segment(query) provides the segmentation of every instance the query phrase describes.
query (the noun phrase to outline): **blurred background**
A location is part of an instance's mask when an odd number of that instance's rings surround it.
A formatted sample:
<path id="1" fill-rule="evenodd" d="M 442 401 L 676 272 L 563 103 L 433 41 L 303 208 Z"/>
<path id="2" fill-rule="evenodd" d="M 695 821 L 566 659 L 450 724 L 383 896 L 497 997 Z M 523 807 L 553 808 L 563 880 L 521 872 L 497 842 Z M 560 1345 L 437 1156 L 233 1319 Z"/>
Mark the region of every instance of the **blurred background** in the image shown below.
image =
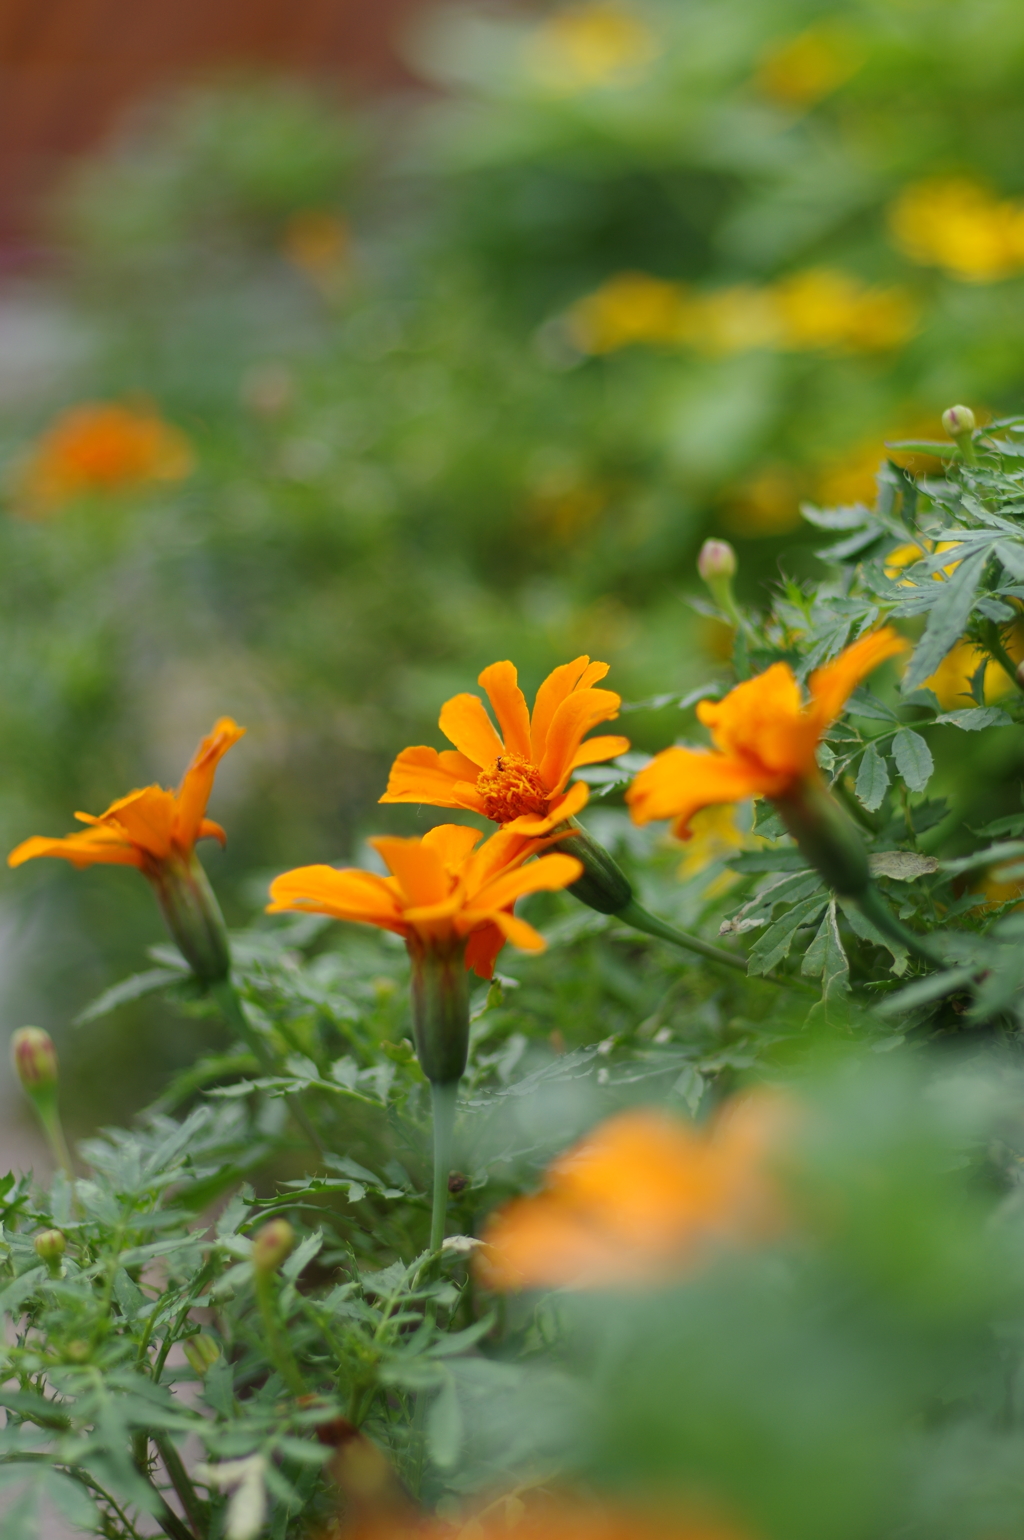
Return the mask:
<path id="1" fill-rule="evenodd" d="M 416 809 L 376 807 L 391 756 L 408 742 L 438 743 L 437 708 L 495 658 L 513 656 L 530 691 L 551 666 L 582 651 L 607 660 L 627 701 L 685 689 L 721 665 L 728 638 L 690 607 L 695 550 L 710 531 L 736 542 L 745 597 L 765 602 L 780 573 L 821 576 L 798 506 L 871 500 L 886 438 L 938 435 L 941 409 L 963 399 L 984 417 L 1024 406 L 1024 10 L 1012 0 L 843 0 L 660 0 L 439 7 L 421 0 L 185 0 L 168 10 L 109 0 L 7 0 L 0 17 L 0 823 L 7 849 L 31 833 L 62 834 L 136 784 L 175 784 L 201 734 L 224 712 L 250 728 L 221 769 L 212 810 L 231 838 L 208 864 L 232 922 L 260 907 L 263 873 L 311 860 L 358 859 L 367 832 L 421 828 Z M 134 873 L 39 862 L 2 878 L 0 915 L 7 1028 L 32 1021 L 56 1033 L 73 1074 L 72 1125 L 125 1118 L 205 1041 L 206 1022 L 161 1023 L 150 1002 L 71 1034 L 71 1017 L 163 937 L 154 904 Z M 1019 747 L 950 768 L 981 802 L 1016 793 Z M 664 709 L 627 719 L 639 747 L 660 748 L 690 722 Z"/>

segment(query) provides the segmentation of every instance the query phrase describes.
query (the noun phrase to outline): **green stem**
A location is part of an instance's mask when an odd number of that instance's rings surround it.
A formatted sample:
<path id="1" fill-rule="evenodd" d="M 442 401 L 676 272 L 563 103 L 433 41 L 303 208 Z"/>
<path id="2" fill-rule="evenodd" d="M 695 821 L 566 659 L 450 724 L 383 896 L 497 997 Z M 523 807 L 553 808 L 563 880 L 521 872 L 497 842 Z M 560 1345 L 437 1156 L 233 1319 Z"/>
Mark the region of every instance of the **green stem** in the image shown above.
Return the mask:
<path id="1" fill-rule="evenodd" d="M 205 1521 L 204 1506 L 170 1437 L 165 1434 L 153 1433 L 152 1437 L 168 1476 L 185 1512 L 186 1517 L 196 1536 L 203 1535 Z"/>
<path id="2" fill-rule="evenodd" d="M 434 1151 L 433 1194 L 430 1239 L 430 1252 L 438 1252 L 441 1248 L 444 1237 L 456 1107 L 457 1081 L 444 1082 L 430 1081 L 433 1113 L 433 1141 Z"/>
<path id="3" fill-rule="evenodd" d="M 69 1151 L 59 1111 L 55 1101 L 51 1109 L 40 1110 L 40 1121 L 54 1160 L 56 1165 L 62 1169 L 70 1180 L 74 1182 L 74 1175 Z"/>
<path id="4" fill-rule="evenodd" d="M 621 909 L 615 912 L 614 918 L 644 933 L 666 941 L 705 957 L 712 961 L 746 973 L 747 963 L 745 958 L 677 929 L 660 918 L 648 912 L 633 899 Z"/>
<path id="5" fill-rule="evenodd" d="M 228 1025 L 234 1029 L 257 1059 L 267 1074 L 275 1074 L 276 1068 L 265 1043 L 253 1029 L 245 1015 L 237 990 L 229 977 L 211 986 L 210 993 L 217 1002 Z M 318 1157 L 322 1157 L 324 1152 L 322 1143 L 306 1112 L 295 1095 L 287 1094 L 285 1099 L 291 1113 Z"/>
<path id="6" fill-rule="evenodd" d="M 870 884 L 853 898 L 863 914 L 882 934 L 899 943 L 909 952 L 932 966 L 942 966 L 943 962 L 925 939 L 908 928 L 893 914 L 881 892 L 874 884 Z"/>
<path id="7" fill-rule="evenodd" d="M 291 1392 L 298 1397 L 306 1394 L 306 1386 L 287 1339 L 281 1333 L 274 1296 L 274 1275 L 257 1269 L 255 1275 L 256 1295 L 265 1333 L 265 1345 L 269 1356 Z"/>

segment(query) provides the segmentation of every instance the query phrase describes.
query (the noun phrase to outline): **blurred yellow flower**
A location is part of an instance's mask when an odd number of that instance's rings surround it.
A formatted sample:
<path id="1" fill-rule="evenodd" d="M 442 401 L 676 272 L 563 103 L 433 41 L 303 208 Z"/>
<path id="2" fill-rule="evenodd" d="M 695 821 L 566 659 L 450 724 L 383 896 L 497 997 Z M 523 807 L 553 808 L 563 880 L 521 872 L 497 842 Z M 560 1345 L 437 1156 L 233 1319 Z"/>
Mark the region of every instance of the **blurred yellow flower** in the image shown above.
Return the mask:
<path id="1" fill-rule="evenodd" d="M 932 474 L 942 470 L 940 459 L 887 447 L 884 438 L 935 438 L 938 431 L 938 416 L 921 414 L 908 407 L 900 419 L 903 425 L 886 434 L 873 435 L 860 441 L 838 456 L 828 459 L 818 468 L 813 500 L 821 507 L 847 506 L 859 502 L 873 505 L 877 493 L 876 476 L 881 462 L 888 457 L 915 475 Z"/>
<path id="2" fill-rule="evenodd" d="M 608 1119 L 550 1166 L 540 1193 L 514 1200 L 491 1216 L 485 1229 L 477 1270 L 486 1286 L 498 1290 L 546 1287 L 592 1288 L 665 1282 L 700 1265 L 717 1246 L 758 1244 L 777 1234 L 784 1224 L 783 1202 L 770 1172 L 770 1160 L 793 1121 L 793 1109 L 778 1096 L 761 1090 L 727 1104 L 709 1126 L 701 1128 L 657 1109 L 638 1109 Z"/>
<path id="3" fill-rule="evenodd" d="M 19 511 L 32 515 L 43 514 L 79 495 L 114 491 L 136 487 L 150 481 L 171 481 L 186 478 L 193 468 L 193 456 L 186 437 L 150 409 L 98 402 L 85 403 L 67 410 L 41 435 L 15 484 Z"/>
<path id="4" fill-rule="evenodd" d="M 573 94 L 594 87 L 634 83 L 641 79 L 662 48 L 647 24 L 629 9 L 609 2 L 573 5 L 555 13 L 532 32 L 526 44 L 526 64 L 531 77 L 555 94 Z"/>
<path id="5" fill-rule="evenodd" d="M 722 513 L 722 522 L 730 532 L 748 538 L 764 537 L 786 533 L 800 526 L 801 479 L 794 468 L 781 464 L 767 465 L 749 478 L 730 489 Z"/>
<path id="6" fill-rule="evenodd" d="M 924 540 L 920 543 L 909 542 L 900 545 L 886 555 L 884 569 L 887 578 L 896 579 L 902 570 L 931 554 L 940 554 L 955 547 L 959 543 L 955 541 L 940 542 L 936 545 L 932 541 Z M 948 564 L 939 571 L 932 573 L 933 580 L 940 581 L 954 572 L 959 564 L 958 560 Z M 914 586 L 910 578 L 900 579 L 900 586 Z"/>
<path id="7" fill-rule="evenodd" d="M 963 639 L 951 649 L 932 676 L 924 682 L 924 687 L 933 691 L 943 709 L 947 711 L 968 708 L 974 704 L 970 691 L 971 680 L 987 656 L 984 651 Z M 1013 682 L 999 663 L 989 659 L 985 669 L 984 682 L 984 697 L 987 705 L 997 701 L 1014 689 Z M 1024 653 L 1019 637 L 1015 633 L 1006 649 L 1016 663 Z"/>
<path id="8" fill-rule="evenodd" d="M 889 210 L 889 223 L 896 245 L 914 262 L 941 267 L 951 276 L 963 282 L 987 283 L 1024 271 L 1024 201 L 997 199 L 984 185 L 968 177 L 930 178 L 906 187 Z"/>
<path id="9" fill-rule="evenodd" d="M 795 37 L 772 43 L 765 51 L 755 76 L 756 84 L 764 95 L 785 106 L 803 107 L 812 105 L 835 90 L 860 69 L 864 61 L 863 50 L 851 34 L 841 27 L 827 23 L 809 29 Z"/>
<path id="10" fill-rule="evenodd" d="M 764 288 L 743 284 L 701 294 L 685 285 L 639 273 L 620 273 L 570 307 L 566 320 L 571 341 L 585 354 L 607 353 L 635 343 L 690 347 L 713 356 L 763 348 L 791 351 L 885 351 L 906 342 L 917 326 L 919 308 L 902 287 L 874 288 L 839 270 L 817 268 L 788 276 Z"/>
<path id="11" fill-rule="evenodd" d="M 690 824 L 691 838 L 685 848 L 685 854 L 677 869 L 680 879 L 685 881 L 697 876 L 713 863 L 728 859 L 741 851 L 762 847 L 767 841 L 739 827 L 736 817 L 736 806 L 729 804 L 703 808 L 693 816 Z M 722 872 L 707 889 L 707 896 L 713 898 L 730 888 L 736 879 L 736 873 Z"/>

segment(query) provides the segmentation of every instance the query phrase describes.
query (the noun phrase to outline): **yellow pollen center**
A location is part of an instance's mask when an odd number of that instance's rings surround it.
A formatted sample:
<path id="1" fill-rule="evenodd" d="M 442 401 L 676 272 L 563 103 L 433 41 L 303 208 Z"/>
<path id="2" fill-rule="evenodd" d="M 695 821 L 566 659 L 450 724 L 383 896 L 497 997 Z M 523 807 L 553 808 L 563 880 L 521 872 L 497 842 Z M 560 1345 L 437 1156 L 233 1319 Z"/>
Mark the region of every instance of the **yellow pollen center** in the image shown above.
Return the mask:
<path id="1" fill-rule="evenodd" d="M 541 816 L 547 813 L 548 795 L 538 769 L 532 763 L 514 754 L 503 754 L 478 776 L 476 788 L 483 800 L 486 817 L 503 825 L 525 814 Z"/>

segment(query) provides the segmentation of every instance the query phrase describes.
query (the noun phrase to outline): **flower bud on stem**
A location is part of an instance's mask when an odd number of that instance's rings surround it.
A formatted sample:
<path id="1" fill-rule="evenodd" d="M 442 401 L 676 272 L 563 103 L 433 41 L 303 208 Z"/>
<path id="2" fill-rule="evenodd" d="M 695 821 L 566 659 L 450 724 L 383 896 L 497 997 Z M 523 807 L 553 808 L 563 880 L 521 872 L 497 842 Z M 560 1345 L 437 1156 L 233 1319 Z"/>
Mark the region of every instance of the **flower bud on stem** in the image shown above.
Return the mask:
<path id="1" fill-rule="evenodd" d="M 33 1243 L 36 1253 L 45 1265 L 50 1278 L 59 1279 L 63 1273 L 63 1259 L 66 1248 L 66 1242 L 63 1233 L 55 1228 L 36 1234 Z"/>
<path id="2" fill-rule="evenodd" d="M 252 1258 L 257 1302 L 262 1319 L 269 1356 L 288 1387 L 297 1396 L 306 1394 L 306 1387 L 286 1336 L 281 1332 L 274 1286 L 277 1271 L 295 1248 L 296 1237 L 291 1225 L 281 1217 L 270 1221 L 259 1230 L 253 1240 Z"/>
<path id="3" fill-rule="evenodd" d="M 707 539 L 702 546 L 697 559 L 698 572 L 719 608 L 734 627 L 739 628 L 741 619 L 732 589 L 732 581 L 735 576 L 738 564 L 735 551 L 728 542 L 717 539 Z"/>
<path id="4" fill-rule="evenodd" d="M 55 1163 L 71 1178 L 73 1172 L 58 1105 L 59 1064 L 55 1047 L 49 1034 L 40 1028 L 29 1026 L 14 1032 L 11 1041 L 12 1064 L 23 1090 L 35 1109 Z"/>
<path id="5" fill-rule="evenodd" d="M 978 464 L 972 436 L 976 428 L 976 419 L 970 408 L 962 405 L 956 405 L 943 412 L 942 421 L 943 427 L 947 433 L 957 444 L 961 451 L 965 463 L 972 465 Z"/>
<path id="6" fill-rule="evenodd" d="M 467 1062 L 469 1038 L 469 992 L 464 941 L 446 941 L 433 946 L 413 934 L 407 942 L 411 963 L 411 997 L 414 1041 L 419 1063 L 431 1087 L 433 1135 L 433 1184 L 430 1241 L 430 1251 L 438 1251 L 443 1241 L 448 1197 L 457 1088 Z"/>

